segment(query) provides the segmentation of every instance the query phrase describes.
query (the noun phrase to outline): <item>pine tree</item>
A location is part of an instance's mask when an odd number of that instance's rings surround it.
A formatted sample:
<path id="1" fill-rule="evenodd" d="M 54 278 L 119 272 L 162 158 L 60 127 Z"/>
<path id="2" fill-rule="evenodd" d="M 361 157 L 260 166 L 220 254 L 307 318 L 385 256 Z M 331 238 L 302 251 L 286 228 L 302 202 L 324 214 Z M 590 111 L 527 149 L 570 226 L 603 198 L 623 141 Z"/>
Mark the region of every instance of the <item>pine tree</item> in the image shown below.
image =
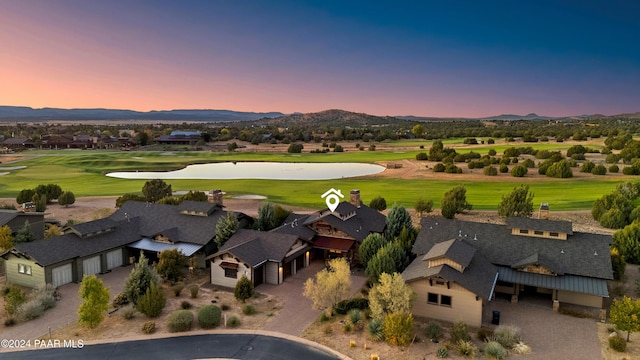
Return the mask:
<path id="1" fill-rule="evenodd" d="M 35 236 L 32 231 L 28 220 L 25 220 L 25 222 L 22 228 L 16 233 L 15 242 L 16 243 L 20 243 L 31 242 L 35 240 Z"/>
<path id="2" fill-rule="evenodd" d="M 135 305 L 137 305 L 139 298 L 145 293 L 152 283 L 159 284 L 159 276 L 155 272 L 148 264 L 148 260 L 141 251 L 140 259 L 135 265 L 126 281 L 126 283 L 123 291 L 128 300 Z"/>
<path id="3" fill-rule="evenodd" d="M 102 322 L 104 318 L 104 314 L 108 309 L 110 295 L 109 293 L 109 289 L 104 287 L 103 282 L 94 275 L 84 277 L 78 294 L 83 301 L 78 310 L 79 318 L 79 323 L 86 325 L 90 328 L 94 328 Z"/>
<path id="4" fill-rule="evenodd" d="M 507 195 L 503 195 L 500 203 L 498 207 L 498 214 L 503 217 L 523 217 L 527 218 L 530 217 L 533 211 L 533 193 L 529 192 L 529 185 L 520 185 L 519 187 L 515 187 L 511 193 Z"/>
<path id="5" fill-rule="evenodd" d="M 66 191 L 61 194 L 58 199 L 58 204 L 67 207 L 70 205 L 74 204 L 76 200 L 74 193 L 70 191 Z"/>
<path id="6" fill-rule="evenodd" d="M 242 277 L 236 284 L 234 291 L 234 295 L 237 300 L 241 300 L 243 303 L 248 299 L 252 297 L 254 292 L 254 287 L 252 281 L 247 278 L 246 276 L 242 276 Z"/>
<path id="7" fill-rule="evenodd" d="M 237 218 L 233 212 L 229 211 L 226 217 L 221 217 L 218 221 L 216 225 L 216 236 L 215 241 L 220 249 L 226 242 L 238 229 L 239 224 Z"/>
<path id="8" fill-rule="evenodd" d="M 137 308 L 140 312 L 151 318 L 154 318 L 160 315 L 162 311 L 166 304 L 166 298 L 160 286 L 154 282 L 152 282 L 149 287 L 146 291 L 145 294 L 140 297 L 138 301 Z"/>
<path id="9" fill-rule="evenodd" d="M 388 214 L 386 220 L 386 235 L 387 239 L 392 240 L 400 235 L 403 228 L 407 228 L 409 231 L 413 231 L 413 226 L 410 214 L 408 212 L 404 207 L 394 204 Z"/>
<path id="10" fill-rule="evenodd" d="M 277 226 L 275 216 L 275 208 L 272 204 L 267 202 L 261 205 L 258 210 L 258 217 L 256 222 L 256 226 L 258 230 L 267 231 L 271 230 Z"/>

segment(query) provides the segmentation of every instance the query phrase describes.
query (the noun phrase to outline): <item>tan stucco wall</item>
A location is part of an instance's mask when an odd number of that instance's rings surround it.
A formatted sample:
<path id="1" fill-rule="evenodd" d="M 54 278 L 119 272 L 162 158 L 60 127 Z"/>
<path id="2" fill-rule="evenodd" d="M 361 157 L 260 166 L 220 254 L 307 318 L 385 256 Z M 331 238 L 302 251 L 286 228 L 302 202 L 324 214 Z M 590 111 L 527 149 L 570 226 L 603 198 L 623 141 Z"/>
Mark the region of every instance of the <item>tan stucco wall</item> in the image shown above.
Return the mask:
<path id="1" fill-rule="evenodd" d="M 482 299 L 476 300 L 476 295 L 457 285 L 452 283 L 450 290 L 446 286 L 436 285 L 430 286 L 428 280 L 419 280 L 408 283 L 416 295 L 412 310 L 414 315 L 450 322 L 452 323 L 461 321 L 473 327 L 481 327 L 482 321 Z M 429 292 L 452 296 L 452 307 L 428 304 L 427 301 L 427 295 Z"/>
<path id="2" fill-rule="evenodd" d="M 602 308 L 603 302 L 603 298 L 598 296 L 584 294 L 573 292 L 568 291 L 558 290 L 557 295 L 557 299 L 562 303 L 567 303 L 598 308 Z"/>
<path id="3" fill-rule="evenodd" d="M 45 281 L 44 268 L 29 260 L 17 257 L 13 255 L 9 255 L 5 265 L 6 267 L 6 282 L 32 288 L 38 288 L 45 285 Z M 31 275 L 22 274 L 18 272 L 18 264 L 23 264 L 31 267 Z"/>
<path id="4" fill-rule="evenodd" d="M 250 268 L 243 263 L 238 261 L 233 257 L 225 253 L 222 257 L 217 257 L 211 260 L 211 282 L 212 284 L 231 288 L 235 287 L 238 280 L 245 274 L 251 281 L 251 272 Z M 225 277 L 225 270 L 219 265 L 223 262 L 238 263 L 237 273 L 237 277 L 236 279 Z"/>

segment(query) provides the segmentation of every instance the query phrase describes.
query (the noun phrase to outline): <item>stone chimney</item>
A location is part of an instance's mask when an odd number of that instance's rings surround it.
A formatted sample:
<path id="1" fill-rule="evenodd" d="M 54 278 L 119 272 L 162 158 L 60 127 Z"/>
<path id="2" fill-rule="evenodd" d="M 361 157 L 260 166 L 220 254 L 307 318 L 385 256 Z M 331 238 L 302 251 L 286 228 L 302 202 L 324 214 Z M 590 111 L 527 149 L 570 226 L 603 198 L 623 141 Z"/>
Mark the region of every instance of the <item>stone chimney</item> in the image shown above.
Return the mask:
<path id="1" fill-rule="evenodd" d="M 218 189 L 214 190 L 211 190 L 208 195 L 208 201 L 215 204 L 222 206 L 223 204 L 223 194 L 222 190 Z"/>
<path id="2" fill-rule="evenodd" d="M 350 203 L 358 208 L 360 207 L 361 203 L 360 195 L 360 191 L 357 189 L 355 189 L 350 191 Z"/>
<path id="3" fill-rule="evenodd" d="M 547 221 L 550 217 L 549 203 L 541 203 L 539 210 L 538 217 L 538 219 L 547 219 Z"/>

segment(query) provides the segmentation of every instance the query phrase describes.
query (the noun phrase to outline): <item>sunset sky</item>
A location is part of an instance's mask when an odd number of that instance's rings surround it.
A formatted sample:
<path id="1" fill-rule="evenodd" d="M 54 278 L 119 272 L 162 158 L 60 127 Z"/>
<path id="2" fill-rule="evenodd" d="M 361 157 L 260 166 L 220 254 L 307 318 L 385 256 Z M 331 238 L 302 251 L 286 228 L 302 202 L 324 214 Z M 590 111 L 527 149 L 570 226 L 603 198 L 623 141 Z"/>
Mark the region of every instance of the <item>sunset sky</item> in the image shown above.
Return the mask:
<path id="1" fill-rule="evenodd" d="M 314 112 L 329 109 L 341 109 L 379 115 L 457 116 L 476 117 L 510 113 L 560 116 L 598 113 L 608 115 L 640 111 L 640 1 L 546 1 L 359 1 L 305 0 L 123 1 L 0 0 L 0 105 L 73 108 L 112 108 L 137 110 L 202 109 L 226 109 L 244 111 Z"/>

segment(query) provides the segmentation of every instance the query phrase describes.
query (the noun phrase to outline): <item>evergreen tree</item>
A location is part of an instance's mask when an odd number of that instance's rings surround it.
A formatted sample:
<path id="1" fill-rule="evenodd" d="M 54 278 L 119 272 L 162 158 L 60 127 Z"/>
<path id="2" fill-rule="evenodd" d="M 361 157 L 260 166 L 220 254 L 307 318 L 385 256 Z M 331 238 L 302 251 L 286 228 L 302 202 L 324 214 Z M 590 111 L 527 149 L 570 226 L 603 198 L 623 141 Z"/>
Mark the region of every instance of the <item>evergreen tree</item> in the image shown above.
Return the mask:
<path id="1" fill-rule="evenodd" d="M 510 194 L 501 196 L 503 197 L 498 207 L 498 214 L 503 217 L 523 217 L 527 218 L 530 217 L 533 211 L 533 193 L 529 193 L 529 185 L 521 185 L 518 187 L 514 188 Z"/>
<path id="2" fill-rule="evenodd" d="M 375 255 L 368 263 L 365 270 L 365 274 L 368 276 L 371 281 L 378 281 L 380 275 L 384 273 L 391 274 L 395 272 L 397 268 L 394 259 L 390 253 L 389 248 L 385 246 L 378 251 Z"/>
<path id="3" fill-rule="evenodd" d="M 122 205 L 128 201 L 138 201 L 143 202 L 145 201 L 145 197 L 140 195 L 132 194 L 124 194 L 116 199 L 116 205 L 115 203 L 116 208 L 118 208 L 122 207 Z"/>
<path id="4" fill-rule="evenodd" d="M 433 205 L 433 201 L 431 200 L 425 200 L 421 198 L 416 201 L 415 207 L 415 211 L 418 212 L 418 213 L 421 218 L 424 212 L 429 213 L 432 211 Z"/>
<path id="5" fill-rule="evenodd" d="M 148 260 L 142 251 L 138 261 L 127 278 L 123 292 L 129 301 L 135 305 L 137 305 L 139 298 L 145 293 L 152 283 L 159 284 L 159 277 L 155 271 L 148 265 Z"/>
<path id="6" fill-rule="evenodd" d="M 359 247 L 359 255 L 360 263 L 366 267 L 369 261 L 373 258 L 380 248 L 384 247 L 387 243 L 385 237 L 380 234 L 376 233 L 371 233 L 364 239 Z"/>
<path id="7" fill-rule="evenodd" d="M 248 299 L 252 297 L 254 293 L 254 287 L 253 282 L 246 277 L 247 276 L 242 276 L 240 280 L 236 284 L 234 291 L 234 295 L 237 300 L 241 300 L 243 303 Z"/>
<path id="8" fill-rule="evenodd" d="M 146 201 L 151 202 L 155 202 L 165 197 L 172 195 L 172 190 L 171 186 L 160 179 L 153 179 L 155 180 L 150 180 L 145 183 L 142 189 L 142 192 L 144 196 Z"/>
<path id="9" fill-rule="evenodd" d="M 466 197 L 466 190 L 463 185 L 459 185 L 446 192 L 443 199 L 441 201 L 441 211 L 443 216 L 450 219 L 454 218 L 455 214 L 464 212 L 466 210 L 470 210 L 473 206 L 467 202 Z"/>
<path id="10" fill-rule="evenodd" d="M 16 233 L 15 242 L 16 243 L 20 243 L 31 242 L 35 240 L 35 236 L 32 231 L 28 220 L 25 220 L 25 222 L 22 228 Z"/>
<path id="11" fill-rule="evenodd" d="M 258 210 L 258 217 L 255 225 L 258 230 L 268 231 L 276 227 L 275 208 L 271 203 L 266 202 L 261 205 Z"/>
<path id="12" fill-rule="evenodd" d="M 370 201 L 369 206 L 369 207 L 378 211 L 382 211 L 386 209 L 387 205 L 386 201 L 383 197 L 379 196 L 377 196 Z"/>
<path id="13" fill-rule="evenodd" d="M 137 308 L 140 312 L 146 315 L 147 317 L 154 318 L 160 315 L 162 311 L 166 304 L 166 298 L 162 290 L 162 287 L 154 282 L 152 282 L 145 292 L 145 294 L 140 297 L 138 301 Z"/>
<path id="14" fill-rule="evenodd" d="M 70 205 L 74 204 L 76 200 L 75 197 L 74 193 L 70 191 L 66 191 L 61 194 L 58 199 L 58 204 L 67 207 Z"/>
<path id="15" fill-rule="evenodd" d="M 164 249 L 159 256 L 159 261 L 156 267 L 157 273 L 173 283 L 181 280 L 184 276 L 183 270 L 188 264 L 187 258 L 177 249 Z"/>
<path id="16" fill-rule="evenodd" d="M 400 235 L 403 228 L 413 231 L 413 226 L 410 214 L 408 212 L 404 207 L 394 204 L 388 214 L 386 220 L 386 229 L 385 231 L 387 239 L 393 239 Z"/>
<path id="17" fill-rule="evenodd" d="M 21 204 L 32 201 L 34 194 L 35 196 L 35 191 L 32 189 L 22 189 L 16 198 L 16 203 Z"/>
<path id="18" fill-rule="evenodd" d="M 216 225 L 216 236 L 215 241 L 220 249 L 226 242 L 238 229 L 239 225 L 236 216 L 233 212 L 229 211 L 225 217 L 220 217 Z"/>
<path id="19" fill-rule="evenodd" d="M 79 296 L 83 301 L 78 309 L 79 319 L 78 321 L 82 324 L 86 325 L 90 328 L 94 328 L 100 324 L 104 318 L 104 314 L 108 309 L 110 295 L 109 293 L 109 289 L 104 287 L 103 282 L 94 275 L 90 275 L 83 278 L 82 284 L 79 290 Z"/>

